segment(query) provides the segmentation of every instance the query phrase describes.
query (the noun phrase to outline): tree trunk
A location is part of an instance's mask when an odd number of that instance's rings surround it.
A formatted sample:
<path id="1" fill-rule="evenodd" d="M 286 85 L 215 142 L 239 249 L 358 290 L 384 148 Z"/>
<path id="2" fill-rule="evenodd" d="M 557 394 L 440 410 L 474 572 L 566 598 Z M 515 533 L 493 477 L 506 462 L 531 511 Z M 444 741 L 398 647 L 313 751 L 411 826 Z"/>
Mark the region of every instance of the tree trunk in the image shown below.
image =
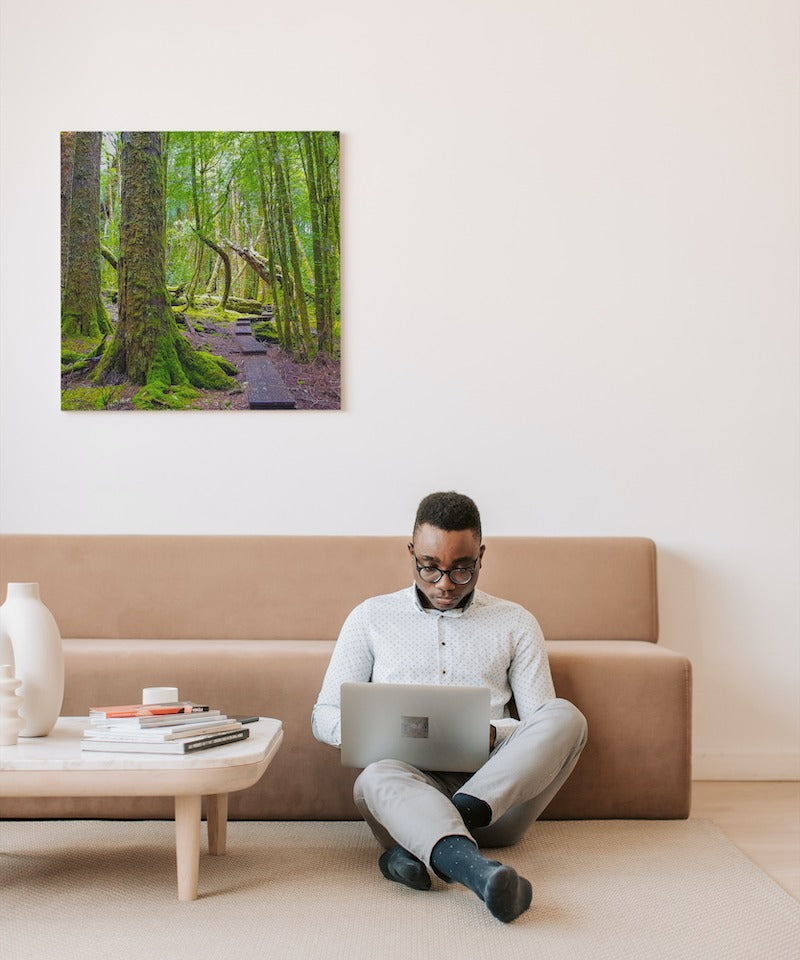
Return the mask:
<path id="1" fill-rule="evenodd" d="M 296 242 L 294 223 L 285 172 L 276 135 L 270 132 L 273 154 L 273 164 L 285 243 L 285 249 L 287 249 L 294 283 L 294 299 L 300 319 L 301 336 L 297 343 L 300 359 L 307 360 L 309 348 L 311 344 L 310 324 L 304 290 L 299 255 Z M 288 289 L 287 278 L 284 275 L 284 289 Z"/>
<path id="2" fill-rule="evenodd" d="M 328 157 L 325 147 L 325 134 L 311 135 L 317 167 L 318 188 L 322 225 L 323 263 L 324 280 L 327 293 L 326 300 L 327 330 L 331 352 L 333 350 L 334 318 L 338 302 L 339 276 L 339 240 L 338 135 L 333 133 L 333 157 Z M 331 176 L 332 168 L 336 173 L 336 187 Z"/>
<path id="3" fill-rule="evenodd" d="M 112 329 L 100 295 L 100 150 L 101 134 L 97 132 L 77 132 L 75 136 L 72 187 L 69 223 L 68 260 L 62 300 L 62 332 L 68 336 L 97 338 Z"/>
<path id="4" fill-rule="evenodd" d="M 225 244 L 231 249 L 249 265 L 265 282 L 270 283 L 270 275 L 265 258 L 253 250 L 249 250 L 237 245 L 229 238 L 225 238 Z"/>
<path id="5" fill-rule="evenodd" d="M 69 232 L 73 171 L 74 145 L 75 132 L 61 132 L 61 290 L 62 298 L 65 285 L 68 262 L 69 246 Z"/>
<path id="6" fill-rule="evenodd" d="M 188 284 L 186 293 L 188 306 L 194 307 L 194 296 L 199 281 L 202 253 L 202 243 L 196 235 L 195 240 L 195 263 L 193 273 Z M 191 151 L 191 168 L 192 202 L 196 230 L 199 231 L 199 222 L 198 197 L 196 181 L 196 153 L 194 132 L 190 137 Z"/>
<path id="7" fill-rule="evenodd" d="M 126 132 L 121 135 L 122 198 L 120 227 L 119 286 L 119 318 L 114 338 L 97 371 L 97 379 L 106 382 L 121 372 L 134 382 L 147 385 L 137 396 L 138 406 L 178 406 L 195 392 L 187 388 L 189 383 L 220 389 L 232 386 L 232 382 L 210 356 L 194 352 L 179 332 L 170 306 L 166 285 L 164 236 L 166 227 L 165 187 L 163 171 L 161 134 L 157 132 Z"/>
<path id="8" fill-rule="evenodd" d="M 224 269 L 224 287 L 220 305 L 223 312 L 226 308 L 231 286 L 231 265 L 229 256 L 222 248 L 209 238 L 198 232 L 199 239 L 218 255 L 222 261 Z"/>
<path id="9" fill-rule="evenodd" d="M 275 280 L 281 281 L 282 277 L 277 270 L 275 260 L 275 243 L 273 237 L 274 231 L 272 227 L 273 218 L 267 193 L 267 187 L 259 133 L 254 133 L 259 185 L 259 196 L 267 253 L 267 261 L 268 277 L 263 278 L 267 284 L 268 294 L 272 299 L 275 321 L 281 346 L 285 349 L 290 349 L 290 339 L 288 333 L 288 324 L 284 324 L 284 316 L 279 300 L 279 288 Z M 263 147 L 268 156 L 269 151 L 264 137 Z"/>
<path id="10" fill-rule="evenodd" d="M 188 304 L 193 305 L 196 288 L 202 282 L 203 250 L 204 244 L 222 259 L 225 272 L 224 288 L 221 306 L 225 310 L 231 284 L 231 269 L 230 260 L 225 252 L 213 241 L 204 235 L 205 209 L 206 205 L 205 192 L 205 158 L 201 155 L 200 161 L 200 173 L 198 178 L 195 132 L 191 132 L 191 173 L 192 191 L 195 219 L 194 229 L 198 240 L 197 266 L 187 294 Z M 208 286 L 214 271 L 212 266 L 208 271 L 208 278 L 204 286 Z"/>
<path id="11" fill-rule="evenodd" d="M 302 134 L 302 145 L 305 151 L 306 162 L 305 167 L 308 186 L 312 229 L 312 243 L 314 267 L 314 291 L 317 341 L 318 351 L 330 353 L 328 329 L 326 280 L 323 262 L 322 223 L 313 151 L 311 143 L 311 134 L 307 132 Z"/>

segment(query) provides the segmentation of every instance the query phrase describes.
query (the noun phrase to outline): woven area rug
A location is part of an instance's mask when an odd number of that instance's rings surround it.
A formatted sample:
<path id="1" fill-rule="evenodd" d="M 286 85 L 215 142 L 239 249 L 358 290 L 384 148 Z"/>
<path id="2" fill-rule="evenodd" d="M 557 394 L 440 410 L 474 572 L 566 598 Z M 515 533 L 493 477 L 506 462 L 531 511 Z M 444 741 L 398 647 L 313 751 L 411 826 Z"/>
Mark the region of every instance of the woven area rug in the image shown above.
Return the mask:
<path id="1" fill-rule="evenodd" d="M 226 857 L 211 857 L 201 851 L 199 899 L 185 904 L 177 900 L 172 822 L 59 821 L 0 822 L 0 952 L 5 960 L 80 960 L 132 956 L 161 960 L 207 957 L 313 960 L 379 958 L 545 960 L 658 960 L 662 958 L 712 960 L 796 960 L 800 955 L 800 905 L 739 851 L 708 820 L 672 822 L 626 821 L 541 822 L 535 825 L 523 842 L 498 854 L 534 883 L 532 909 L 509 926 L 496 921 L 472 893 L 457 885 L 436 884 L 431 892 L 415 892 L 381 878 L 377 866 L 378 848 L 363 823 L 231 822 Z"/>

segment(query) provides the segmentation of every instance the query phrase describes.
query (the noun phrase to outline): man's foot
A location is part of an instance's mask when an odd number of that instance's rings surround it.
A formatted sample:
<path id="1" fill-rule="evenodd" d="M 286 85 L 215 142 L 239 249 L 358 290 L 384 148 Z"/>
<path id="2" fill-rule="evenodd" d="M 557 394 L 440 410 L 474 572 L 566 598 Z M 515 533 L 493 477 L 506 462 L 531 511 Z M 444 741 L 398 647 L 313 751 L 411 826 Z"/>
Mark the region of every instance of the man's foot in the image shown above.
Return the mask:
<path id="1" fill-rule="evenodd" d="M 401 883 L 413 889 L 420 890 L 429 890 L 432 884 L 430 876 L 424 863 L 400 845 L 397 844 L 384 852 L 379 859 L 379 866 L 382 873 L 387 879 Z"/>
<path id="2" fill-rule="evenodd" d="M 446 880 L 459 882 L 468 887 L 485 902 L 492 915 L 503 922 L 511 922 L 528 909 L 532 901 L 532 887 L 527 879 L 518 875 L 514 869 L 495 860 L 489 860 L 480 853 L 476 844 L 469 838 L 459 835 L 443 837 L 434 847 L 431 854 L 431 863 L 436 872 Z"/>
<path id="3" fill-rule="evenodd" d="M 520 877 L 512 867 L 506 865 L 498 864 L 497 868 L 489 874 L 483 894 L 483 899 L 491 913 L 498 919 L 506 923 L 511 922 L 528 909 L 532 901 L 532 886 L 526 878 Z"/>

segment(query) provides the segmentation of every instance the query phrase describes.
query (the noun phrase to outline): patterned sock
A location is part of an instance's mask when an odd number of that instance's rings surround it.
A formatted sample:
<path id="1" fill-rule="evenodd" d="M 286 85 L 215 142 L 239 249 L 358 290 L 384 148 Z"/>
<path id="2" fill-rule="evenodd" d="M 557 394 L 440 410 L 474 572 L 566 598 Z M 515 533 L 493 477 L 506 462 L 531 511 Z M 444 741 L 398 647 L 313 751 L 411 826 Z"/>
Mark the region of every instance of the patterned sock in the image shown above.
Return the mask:
<path id="1" fill-rule="evenodd" d="M 464 836 L 447 836 L 438 841 L 431 854 L 431 864 L 444 879 L 460 882 L 477 894 L 486 904 L 493 916 L 507 924 L 527 910 L 532 900 L 532 887 L 528 880 L 520 876 L 510 867 L 482 856 L 474 842 Z"/>
<path id="2" fill-rule="evenodd" d="M 379 859 L 379 866 L 382 873 L 387 879 L 401 883 L 416 890 L 427 890 L 431 888 L 431 879 L 427 869 L 422 861 L 398 844 L 396 844 L 384 852 Z"/>
<path id="3" fill-rule="evenodd" d="M 487 826 L 491 823 L 492 811 L 488 804 L 478 798 L 465 793 L 456 793 L 452 798 L 452 802 L 459 812 L 465 824 L 470 831 Z"/>

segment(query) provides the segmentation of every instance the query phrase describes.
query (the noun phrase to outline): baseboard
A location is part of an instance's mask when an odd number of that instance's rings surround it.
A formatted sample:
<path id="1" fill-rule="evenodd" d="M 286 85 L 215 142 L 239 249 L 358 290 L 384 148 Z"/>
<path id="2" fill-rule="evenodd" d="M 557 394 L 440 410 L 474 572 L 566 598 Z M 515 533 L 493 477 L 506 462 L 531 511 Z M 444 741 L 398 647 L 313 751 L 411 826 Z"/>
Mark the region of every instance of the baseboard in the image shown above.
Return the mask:
<path id="1" fill-rule="evenodd" d="M 790 754 L 714 754 L 708 753 L 693 755 L 692 776 L 694 780 L 736 780 L 787 781 L 800 780 L 800 755 Z"/>

